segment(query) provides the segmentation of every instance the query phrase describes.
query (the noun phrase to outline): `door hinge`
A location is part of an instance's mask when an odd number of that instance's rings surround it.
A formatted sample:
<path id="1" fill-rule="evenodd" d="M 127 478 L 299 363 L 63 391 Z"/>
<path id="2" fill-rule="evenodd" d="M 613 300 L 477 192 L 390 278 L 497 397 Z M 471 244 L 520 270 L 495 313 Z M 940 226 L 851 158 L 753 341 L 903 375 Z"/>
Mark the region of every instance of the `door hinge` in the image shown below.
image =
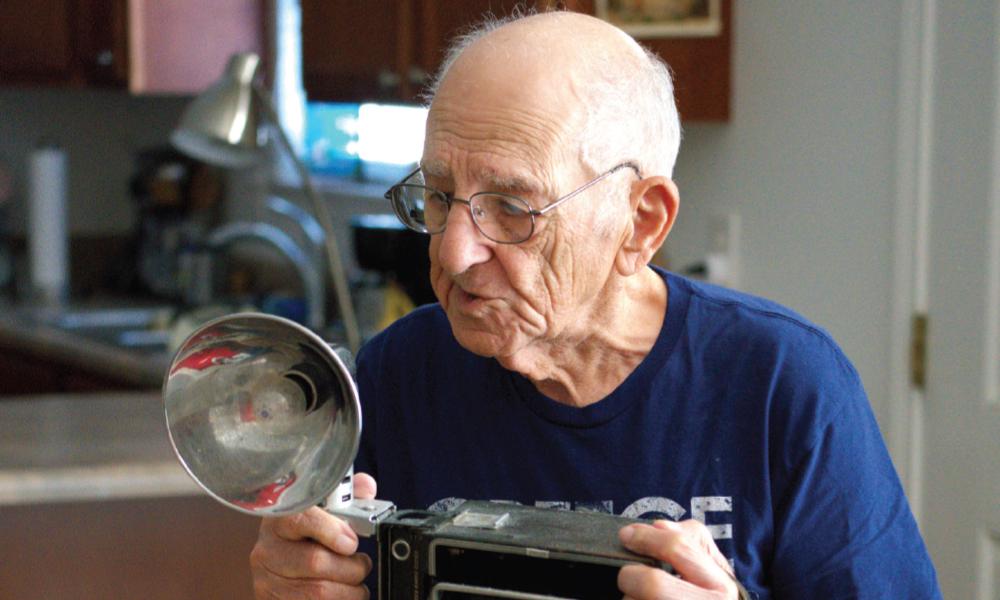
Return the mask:
<path id="1" fill-rule="evenodd" d="M 926 384 L 927 356 L 927 341 L 928 317 L 926 313 L 913 313 L 911 320 L 910 363 L 910 381 L 913 388 L 921 390 L 925 390 Z"/>

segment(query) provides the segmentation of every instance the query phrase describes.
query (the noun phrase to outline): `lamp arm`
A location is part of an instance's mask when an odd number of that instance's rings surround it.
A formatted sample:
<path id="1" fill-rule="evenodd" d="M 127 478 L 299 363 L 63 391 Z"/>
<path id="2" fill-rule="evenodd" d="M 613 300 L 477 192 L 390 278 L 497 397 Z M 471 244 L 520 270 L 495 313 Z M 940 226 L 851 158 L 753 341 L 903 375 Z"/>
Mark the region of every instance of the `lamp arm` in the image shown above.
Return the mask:
<path id="1" fill-rule="evenodd" d="M 336 240 L 334 225 L 327 207 L 312 183 L 311 177 L 306 167 L 296 154 L 289 139 L 281 126 L 280 120 L 269 96 L 256 81 L 252 86 L 267 117 L 271 122 L 278 134 L 278 139 L 297 170 L 303 190 L 312 205 L 313 211 L 320 225 L 324 231 L 323 242 L 338 308 L 345 329 L 348 345 L 352 353 L 357 353 L 361 340 L 356 314 L 349 293 L 349 286 L 346 276 L 341 255 Z"/>

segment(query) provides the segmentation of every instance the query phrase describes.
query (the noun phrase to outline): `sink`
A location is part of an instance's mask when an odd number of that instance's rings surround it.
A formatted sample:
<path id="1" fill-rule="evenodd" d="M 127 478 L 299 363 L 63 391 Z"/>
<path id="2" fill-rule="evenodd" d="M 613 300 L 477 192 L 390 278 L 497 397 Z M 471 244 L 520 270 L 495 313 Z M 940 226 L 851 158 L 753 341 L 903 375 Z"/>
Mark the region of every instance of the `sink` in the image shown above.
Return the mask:
<path id="1" fill-rule="evenodd" d="M 168 347 L 171 321 L 175 311 L 174 307 L 164 306 L 150 307 L 102 307 L 70 308 L 43 315 L 40 320 L 51 326 L 76 335 L 122 348 L 146 352 L 166 352 Z"/>

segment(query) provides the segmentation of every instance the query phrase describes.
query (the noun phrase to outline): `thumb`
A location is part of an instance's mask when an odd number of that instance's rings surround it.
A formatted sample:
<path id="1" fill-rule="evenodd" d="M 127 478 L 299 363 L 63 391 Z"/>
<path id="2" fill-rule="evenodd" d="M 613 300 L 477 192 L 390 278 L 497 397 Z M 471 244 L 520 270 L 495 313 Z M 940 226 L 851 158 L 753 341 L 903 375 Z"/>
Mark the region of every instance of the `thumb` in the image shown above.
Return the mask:
<path id="1" fill-rule="evenodd" d="M 377 489 L 377 484 L 375 479 L 366 473 L 360 472 L 354 474 L 353 483 L 354 497 L 361 499 L 372 499 L 376 497 Z"/>

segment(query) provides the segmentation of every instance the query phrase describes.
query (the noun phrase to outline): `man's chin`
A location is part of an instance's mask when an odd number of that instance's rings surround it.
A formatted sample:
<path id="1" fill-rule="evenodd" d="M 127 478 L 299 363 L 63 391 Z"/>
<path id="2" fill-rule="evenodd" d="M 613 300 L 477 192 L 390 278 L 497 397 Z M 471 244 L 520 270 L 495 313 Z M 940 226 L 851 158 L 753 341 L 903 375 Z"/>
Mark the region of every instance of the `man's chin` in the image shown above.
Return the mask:
<path id="1" fill-rule="evenodd" d="M 486 357 L 495 357 L 501 354 L 505 347 L 511 343 L 509 337 L 511 332 L 499 332 L 462 322 L 461 318 L 452 318 L 449 314 L 449 319 L 454 337 L 463 348 L 475 354 Z"/>
<path id="2" fill-rule="evenodd" d="M 485 357 L 496 357 L 499 353 L 500 349 L 502 345 L 495 335 L 480 331 L 470 331 L 453 327 L 453 333 L 460 346 L 472 353 Z"/>

